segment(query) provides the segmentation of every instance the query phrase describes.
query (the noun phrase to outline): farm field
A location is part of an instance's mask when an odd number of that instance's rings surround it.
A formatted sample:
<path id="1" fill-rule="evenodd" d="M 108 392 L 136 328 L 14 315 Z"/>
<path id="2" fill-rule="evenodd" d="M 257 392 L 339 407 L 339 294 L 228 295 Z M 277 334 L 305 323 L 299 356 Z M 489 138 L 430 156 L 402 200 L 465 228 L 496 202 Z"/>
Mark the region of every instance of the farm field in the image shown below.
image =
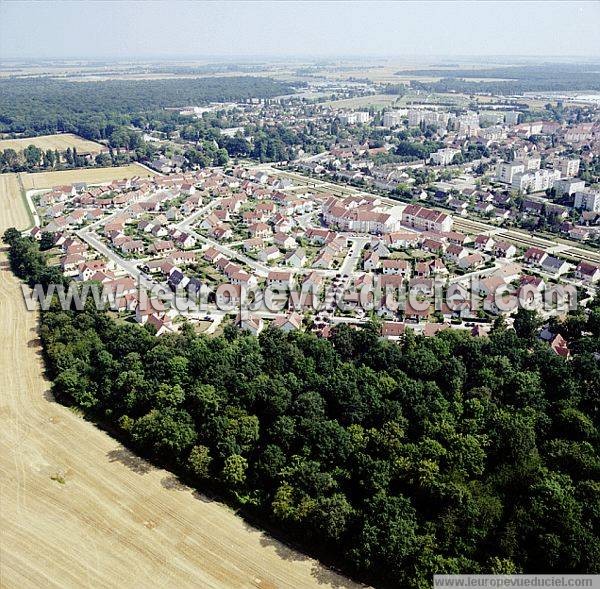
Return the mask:
<path id="1" fill-rule="evenodd" d="M 19 229 L 25 229 L 31 225 L 29 217 L 22 198 L 17 174 L 9 173 L 11 174 L 0 174 L 0 214 L 2 218 L 1 227 L 5 227 L 0 232 L 0 237 L 6 227 L 15 227 Z"/>
<path id="2" fill-rule="evenodd" d="M 52 135 L 40 136 L 29 138 L 7 139 L 0 140 L 0 151 L 7 149 L 13 149 L 20 152 L 30 145 L 33 145 L 44 150 L 57 150 L 62 153 L 68 148 L 75 148 L 80 153 L 90 153 L 94 155 L 99 154 L 104 147 L 98 143 L 83 138 L 73 134 L 56 134 Z"/>
<path id="3" fill-rule="evenodd" d="M 375 95 L 363 96 L 336 100 L 323 103 L 324 105 L 339 108 L 346 108 L 350 109 L 363 107 L 368 108 L 372 106 L 375 108 L 383 108 L 392 105 L 399 98 L 397 95 L 381 94 L 377 94 Z"/>
<path id="4" fill-rule="evenodd" d="M 21 174 L 25 190 L 50 188 L 55 186 L 77 182 L 98 183 L 108 182 L 136 176 L 145 177 L 150 177 L 156 175 L 148 169 L 138 164 L 134 163 L 126 166 L 117 167 L 95 168 L 88 168 L 58 171 Z"/>
<path id="5" fill-rule="evenodd" d="M 0 253 L 0 312 L 4 318 L 0 362 L 0 586 L 7 589 L 91 587 L 247 588 L 272 589 L 277 588 L 358 587 L 307 557 L 299 554 L 245 523 L 228 508 L 184 487 L 169 472 L 152 467 L 123 448 L 118 442 L 65 407 L 52 401 L 49 383 L 44 377 L 36 314 L 25 311 L 20 283 L 8 269 L 5 251 Z M 29 222 L 15 175 L 2 175 L 0 187 L 0 235 L 9 226 L 25 227 Z"/>

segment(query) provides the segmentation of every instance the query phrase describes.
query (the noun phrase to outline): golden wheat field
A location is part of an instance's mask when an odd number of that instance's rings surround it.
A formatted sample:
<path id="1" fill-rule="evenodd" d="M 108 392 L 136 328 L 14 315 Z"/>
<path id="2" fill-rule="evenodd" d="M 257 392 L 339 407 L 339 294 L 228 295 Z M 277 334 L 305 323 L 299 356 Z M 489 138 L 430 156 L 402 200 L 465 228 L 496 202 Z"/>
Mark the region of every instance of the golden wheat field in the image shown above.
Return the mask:
<path id="1" fill-rule="evenodd" d="M 47 172 L 27 173 L 21 174 L 25 190 L 50 188 L 56 186 L 78 182 L 97 183 L 103 183 L 137 176 L 144 177 L 153 177 L 155 174 L 143 166 L 134 163 L 126 166 L 117 167 L 95 168 L 88 168 L 69 170 Z"/>
<path id="2" fill-rule="evenodd" d="M 77 135 L 65 133 L 33 137 L 29 138 L 9 139 L 0 140 L 0 151 L 7 149 L 13 149 L 16 151 L 22 151 L 31 144 L 43 150 L 57 150 L 62 153 L 68 148 L 75 148 L 80 153 L 89 153 L 93 155 L 99 154 L 105 147 L 93 141 L 87 140 Z"/>

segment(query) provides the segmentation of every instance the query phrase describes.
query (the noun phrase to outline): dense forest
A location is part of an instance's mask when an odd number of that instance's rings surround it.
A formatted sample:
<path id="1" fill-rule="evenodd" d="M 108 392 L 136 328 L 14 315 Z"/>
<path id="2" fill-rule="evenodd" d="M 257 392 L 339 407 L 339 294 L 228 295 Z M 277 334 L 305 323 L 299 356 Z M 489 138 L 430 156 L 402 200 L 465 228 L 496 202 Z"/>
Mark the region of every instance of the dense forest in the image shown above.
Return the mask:
<path id="1" fill-rule="evenodd" d="M 470 93 L 483 92 L 490 92 L 494 94 L 520 94 L 526 92 L 548 92 L 600 90 L 600 73 L 596 64 L 547 64 L 538 66 L 513 66 L 473 69 L 450 68 L 403 71 L 397 74 L 404 76 L 442 77 L 438 82 L 427 82 L 411 81 L 411 87 L 431 92 L 446 92 L 450 91 Z"/>
<path id="2" fill-rule="evenodd" d="M 107 426 L 141 454 L 172 469 L 200 489 L 219 493 L 246 513 L 348 573 L 379 586 L 429 588 L 433 573 L 600 572 L 600 464 L 598 446 L 600 361 L 600 300 L 596 300 L 588 314 L 580 313 L 570 362 L 556 355 L 535 337 L 535 321 L 521 321 L 517 332 L 498 323 L 490 337 L 477 338 L 450 329 L 431 339 L 409 334 L 401 344 L 382 341 L 374 323 L 359 330 L 336 326 L 329 342 L 306 333 L 286 333 L 269 327 L 257 338 L 228 327 L 222 337 L 206 338 L 185 324 L 178 334 L 156 338 L 149 327 L 119 322 L 90 307 L 83 312 L 61 311 L 57 306 L 41 314 L 41 338 L 56 398 L 77 406 Z M 46 283 L 53 278 L 36 244 L 11 229 L 6 234 L 12 267 L 25 281 Z"/>
<path id="3" fill-rule="evenodd" d="M 168 113 L 160 112 L 166 107 L 182 107 L 190 105 L 200 105 L 215 101 L 248 100 L 255 98 L 268 98 L 293 92 L 294 88 L 288 84 L 263 77 L 233 77 L 151 80 L 110 80 L 98 82 L 74 82 L 48 78 L 31 78 L 25 79 L 11 78 L 0 80 L 0 132 L 33 135 L 72 132 L 92 140 L 107 139 L 115 128 L 132 122 L 138 123 L 146 117 L 167 117 Z"/>

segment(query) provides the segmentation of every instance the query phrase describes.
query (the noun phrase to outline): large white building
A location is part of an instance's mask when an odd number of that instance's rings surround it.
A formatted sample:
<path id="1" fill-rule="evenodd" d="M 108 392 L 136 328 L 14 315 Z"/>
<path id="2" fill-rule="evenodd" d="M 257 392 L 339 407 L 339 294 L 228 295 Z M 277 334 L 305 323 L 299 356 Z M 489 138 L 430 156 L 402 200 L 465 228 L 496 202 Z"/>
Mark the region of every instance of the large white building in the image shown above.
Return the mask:
<path id="1" fill-rule="evenodd" d="M 536 155 L 529 155 L 525 153 L 517 154 L 522 156 L 510 162 L 500 162 L 497 167 L 496 174 L 498 181 L 509 184 L 513 184 L 516 175 L 539 170 L 541 163 L 541 158 Z M 560 177 L 560 172 L 557 177 Z"/>
<path id="2" fill-rule="evenodd" d="M 519 120 L 520 113 L 517 111 L 506 111 L 508 112 L 504 112 L 504 122 L 508 125 L 514 125 L 518 124 Z"/>
<path id="3" fill-rule="evenodd" d="M 585 210 L 597 212 L 600 212 L 600 192 L 596 191 L 586 190 L 575 192 L 575 197 L 574 208 L 580 210 Z"/>
<path id="4" fill-rule="evenodd" d="M 466 137 L 472 137 L 477 136 L 480 128 L 479 123 L 479 115 L 475 112 L 468 112 L 452 119 L 452 126 L 457 132 L 459 136 Z"/>
<path id="5" fill-rule="evenodd" d="M 461 151 L 457 149 L 447 148 L 443 148 L 431 154 L 430 157 L 432 163 L 445 166 L 450 164 L 453 160 L 454 156 Z"/>
<path id="6" fill-rule="evenodd" d="M 571 195 L 584 190 L 585 186 L 585 181 L 573 178 L 562 178 L 554 182 L 554 186 L 557 196 L 561 196 L 565 194 Z"/>
<path id="7" fill-rule="evenodd" d="M 554 182 L 560 178 L 560 172 L 557 170 L 539 170 L 514 175 L 511 185 L 512 189 L 524 192 L 537 192 L 544 191 L 554 186 Z"/>
<path id="8" fill-rule="evenodd" d="M 401 124 L 404 117 L 406 116 L 407 112 L 406 110 L 392 110 L 384 113 L 382 123 L 384 127 L 392 127 L 397 126 Z"/>
<path id="9" fill-rule="evenodd" d="M 504 122 L 504 113 L 497 111 L 486 111 L 479 113 L 479 124 L 490 124 L 495 125 Z"/>
<path id="10" fill-rule="evenodd" d="M 498 181 L 503 182 L 508 184 L 512 184 L 514 176 L 525 172 L 525 165 L 521 162 L 500 162 L 497 167 L 496 174 Z"/>
<path id="11" fill-rule="evenodd" d="M 428 125 L 445 128 L 448 126 L 449 117 L 449 113 L 420 109 L 410 109 L 408 112 L 408 126 L 418 126 L 422 123 Z"/>
<path id="12" fill-rule="evenodd" d="M 497 141 L 507 137 L 506 128 L 502 126 L 491 126 L 478 130 L 478 136 L 487 141 Z"/>
<path id="13" fill-rule="evenodd" d="M 575 158 L 573 159 L 565 159 L 561 161 L 560 167 L 561 175 L 567 178 L 571 177 L 575 177 L 579 174 L 580 162 L 579 158 Z"/>
<path id="14" fill-rule="evenodd" d="M 339 113 L 338 116 L 339 119 L 342 124 L 347 124 L 366 123 L 370 121 L 370 116 L 368 112 L 360 111 L 354 111 L 356 112 L 344 113 Z"/>
<path id="15" fill-rule="evenodd" d="M 541 165 L 541 157 L 536 155 L 526 155 L 522 160 L 525 166 L 526 171 L 539 170 Z"/>

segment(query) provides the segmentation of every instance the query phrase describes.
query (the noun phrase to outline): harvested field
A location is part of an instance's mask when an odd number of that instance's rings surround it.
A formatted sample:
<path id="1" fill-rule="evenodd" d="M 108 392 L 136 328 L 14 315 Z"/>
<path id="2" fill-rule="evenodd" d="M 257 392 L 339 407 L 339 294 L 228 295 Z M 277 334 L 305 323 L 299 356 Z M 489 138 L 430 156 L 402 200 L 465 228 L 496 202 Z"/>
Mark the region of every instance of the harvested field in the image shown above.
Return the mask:
<path id="1" fill-rule="evenodd" d="M 0 216 L 1 220 L 0 225 L 0 238 L 5 229 L 9 227 L 14 227 L 22 230 L 28 228 L 31 224 L 22 196 L 17 174 L 0 174 Z"/>
<path id="2" fill-rule="evenodd" d="M 336 108 L 346 108 L 350 109 L 365 108 L 367 109 L 372 106 L 377 109 L 380 109 L 391 105 L 396 102 L 399 97 L 398 95 L 386 94 L 376 94 L 374 95 L 370 95 L 324 102 L 324 105 Z"/>
<path id="3" fill-rule="evenodd" d="M 246 524 L 228 508 L 181 485 L 170 473 L 148 465 L 91 423 L 53 401 L 49 392 L 50 384 L 44 377 L 35 313 L 25 311 L 20 284 L 7 267 L 6 254 L 0 252 L 0 313 L 3 318 L 3 336 L 0 352 L 0 587 L 8 589 L 55 588 L 201 588 L 206 589 L 348 587 L 357 586 Z M 4 176 L 0 198 L 0 233 L 12 225 L 25 226 L 29 220 L 13 175 Z"/>
<path id="4" fill-rule="evenodd" d="M 69 148 L 75 148 L 80 154 L 89 153 L 93 155 L 99 154 L 105 147 L 98 143 L 83 138 L 73 134 L 55 134 L 28 138 L 10 139 L 0 140 L 0 151 L 10 148 L 20 152 L 30 145 L 33 145 L 43 150 L 57 150 L 62 153 Z"/>
<path id="5" fill-rule="evenodd" d="M 145 177 L 150 177 L 156 175 L 148 169 L 136 163 L 125 166 L 117 167 L 95 168 L 87 168 L 70 170 L 21 174 L 25 190 L 50 188 L 55 186 L 77 182 L 98 183 L 108 182 L 136 176 Z"/>

